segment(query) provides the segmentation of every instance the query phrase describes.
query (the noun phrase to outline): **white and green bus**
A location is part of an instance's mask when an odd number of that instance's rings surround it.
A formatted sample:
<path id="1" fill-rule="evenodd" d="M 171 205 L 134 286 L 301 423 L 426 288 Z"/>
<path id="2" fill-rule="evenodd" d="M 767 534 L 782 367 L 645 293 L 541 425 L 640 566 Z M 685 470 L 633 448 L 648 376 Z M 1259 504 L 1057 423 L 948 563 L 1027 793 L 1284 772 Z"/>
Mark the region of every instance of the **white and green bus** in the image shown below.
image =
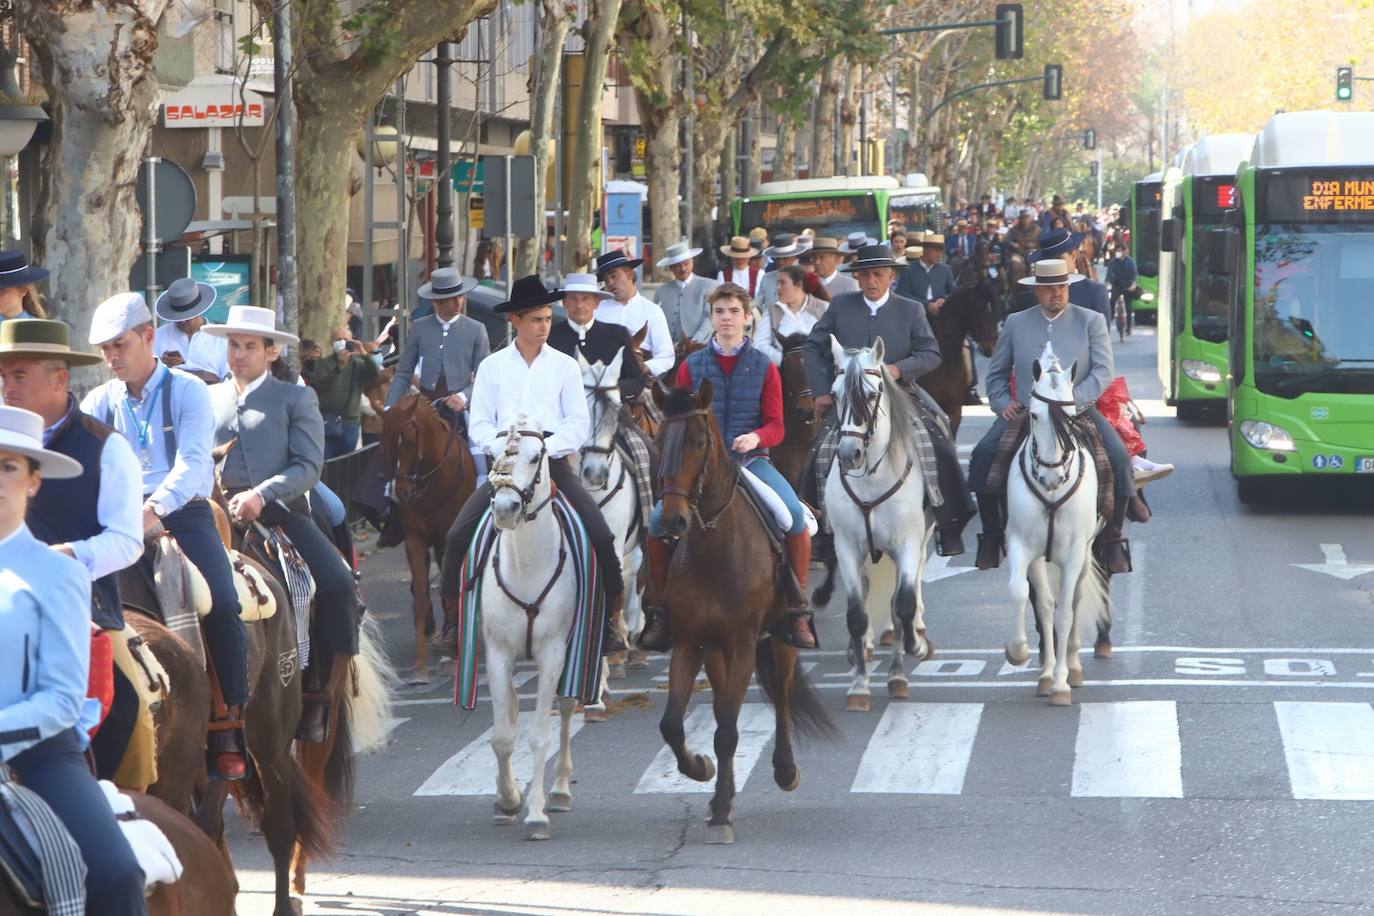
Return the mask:
<path id="1" fill-rule="evenodd" d="M 886 241 L 889 221 L 899 220 L 908 231 L 939 231 L 942 206 L 940 190 L 930 185 L 922 173 L 907 175 L 901 182 L 890 176 L 841 177 L 774 181 L 760 184 L 754 194 L 731 201 L 733 235 L 743 235 L 755 227 L 763 227 L 771 234 L 781 232 L 799 233 L 809 227 L 819 235 L 843 239 L 848 234 L 861 231 L 871 238 Z"/>

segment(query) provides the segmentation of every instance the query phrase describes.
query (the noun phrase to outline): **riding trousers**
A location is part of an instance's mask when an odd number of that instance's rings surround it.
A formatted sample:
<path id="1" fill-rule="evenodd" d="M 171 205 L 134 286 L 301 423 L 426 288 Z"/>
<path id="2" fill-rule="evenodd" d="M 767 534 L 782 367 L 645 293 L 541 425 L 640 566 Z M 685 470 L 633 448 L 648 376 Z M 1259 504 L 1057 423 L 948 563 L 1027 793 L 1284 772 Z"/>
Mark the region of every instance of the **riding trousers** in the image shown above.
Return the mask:
<path id="1" fill-rule="evenodd" d="M 614 538 L 597 504 L 583 488 L 568 458 L 549 459 L 550 476 L 556 488 L 566 496 L 581 520 L 590 539 L 600 567 L 603 586 L 608 603 L 621 595 L 624 587 L 622 569 Z M 491 489 L 478 486 L 463 505 L 447 534 L 440 588 L 441 597 L 445 600 L 457 600 L 460 596 L 461 568 L 481 518 L 490 503 Z"/>
<path id="2" fill-rule="evenodd" d="M 206 500 L 191 501 L 162 520 L 163 526 L 172 536 L 187 559 L 201 572 L 211 592 L 211 610 L 202 623 L 224 701 L 229 706 L 241 706 L 248 701 L 248 654 L 246 629 L 240 617 L 241 609 L 228 557 L 216 529 L 213 512 Z"/>
<path id="3" fill-rule="evenodd" d="M 1124 506 L 1135 493 L 1133 473 L 1128 452 L 1119 435 L 1095 407 L 1080 408 L 1080 415 L 1088 415 L 1096 427 L 1107 451 L 1114 477 L 1114 491 L 1119 505 Z M 987 489 L 987 480 L 996 456 L 999 441 L 1009 422 L 999 416 L 973 450 L 969 468 L 969 484 L 971 489 L 980 493 Z"/>
<path id="4" fill-rule="evenodd" d="M 265 504 L 261 518 L 264 525 L 282 527 L 309 569 L 316 585 L 314 624 L 311 628 L 312 657 L 321 652 L 356 656 L 359 642 L 360 607 L 351 570 L 329 538 L 306 511 L 291 511 L 276 501 Z"/>
<path id="5" fill-rule="evenodd" d="M 84 756 L 83 743 L 73 728 L 47 739 L 6 761 L 24 786 L 41 797 L 65 826 L 80 849 L 86 868 L 87 916 L 147 916 L 147 907 L 144 895 L 145 879 L 143 872 Z"/>
<path id="6" fill-rule="evenodd" d="M 806 530 L 806 519 L 802 504 L 792 487 L 767 457 L 760 455 L 746 461 L 744 466 L 780 497 L 786 506 L 791 518 L 790 526 L 784 533 L 788 536 L 798 535 Z M 660 522 L 662 503 L 661 499 L 655 506 L 650 520 L 649 535 L 658 538 L 664 537 Z"/>

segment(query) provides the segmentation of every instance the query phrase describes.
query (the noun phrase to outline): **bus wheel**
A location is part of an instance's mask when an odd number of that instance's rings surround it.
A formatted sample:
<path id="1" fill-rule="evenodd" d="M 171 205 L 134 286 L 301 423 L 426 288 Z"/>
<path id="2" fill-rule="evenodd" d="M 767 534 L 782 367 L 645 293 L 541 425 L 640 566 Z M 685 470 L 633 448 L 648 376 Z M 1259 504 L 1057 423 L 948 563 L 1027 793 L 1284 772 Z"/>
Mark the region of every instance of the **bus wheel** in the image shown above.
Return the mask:
<path id="1" fill-rule="evenodd" d="M 1238 478 L 1236 481 L 1237 495 L 1240 502 L 1246 505 L 1258 505 L 1265 501 L 1266 492 L 1262 481 L 1252 478 Z"/>

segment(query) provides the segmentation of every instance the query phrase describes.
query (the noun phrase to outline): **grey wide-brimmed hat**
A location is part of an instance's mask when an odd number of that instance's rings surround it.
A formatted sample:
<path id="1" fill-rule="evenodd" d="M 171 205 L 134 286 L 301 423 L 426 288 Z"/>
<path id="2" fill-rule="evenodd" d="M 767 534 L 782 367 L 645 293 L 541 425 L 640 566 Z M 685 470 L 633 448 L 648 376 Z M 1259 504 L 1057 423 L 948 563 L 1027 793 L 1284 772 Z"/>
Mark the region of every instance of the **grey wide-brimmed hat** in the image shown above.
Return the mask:
<path id="1" fill-rule="evenodd" d="M 780 233 L 772 237 L 770 246 L 764 250 L 764 255 L 773 259 L 791 257 L 798 257 L 806 248 L 798 237 L 791 233 Z"/>
<path id="2" fill-rule="evenodd" d="M 418 288 L 417 295 L 428 300 L 440 300 L 465 296 L 479 285 L 475 278 L 464 277 L 455 268 L 438 268 L 431 273 L 429 281 Z"/>
<path id="3" fill-rule="evenodd" d="M 16 453 L 38 461 L 41 475 L 53 479 L 70 479 L 82 476 L 83 468 L 80 462 L 66 455 L 43 448 L 44 421 L 40 415 L 18 407 L 0 406 L 0 452 Z"/>
<path id="4" fill-rule="evenodd" d="M 890 248 L 885 244 L 875 244 L 861 247 L 857 251 L 853 260 L 837 269 L 848 274 L 859 270 L 882 267 L 889 267 L 900 270 L 905 269 L 907 265 L 895 260 Z"/>
<path id="5" fill-rule="evenodd" d="M 692 247 L 689 241 L 685 240 L 667 246 L 665 257 L 656 262 L 658 267 L 669 267 L 696 257 L 701 254 L 703 249 Z"/>
<path id="6" fill-rule="evenodd" d="M 213 305 L 217 297 L 217 292 L 211 285 L 188 278 L 181 278 L 172 282 L 166 290 L 156 299 L 155 308 L 156 315 L 166 321 L 178 322 L 190 320 L 200 316 Z"/>
<path id="7" fill-rule="evenodd" d="M 1032 275 L 1018 280 L 1019 284 L 1029 286 L 1066 286 L 1072 283 L 1085 279 L 1084 275 L 1071 272 L 1067 262 L 1061 259 L 1046 258 L 1035 262 L 1031 265 L 1033 271 Z"/>

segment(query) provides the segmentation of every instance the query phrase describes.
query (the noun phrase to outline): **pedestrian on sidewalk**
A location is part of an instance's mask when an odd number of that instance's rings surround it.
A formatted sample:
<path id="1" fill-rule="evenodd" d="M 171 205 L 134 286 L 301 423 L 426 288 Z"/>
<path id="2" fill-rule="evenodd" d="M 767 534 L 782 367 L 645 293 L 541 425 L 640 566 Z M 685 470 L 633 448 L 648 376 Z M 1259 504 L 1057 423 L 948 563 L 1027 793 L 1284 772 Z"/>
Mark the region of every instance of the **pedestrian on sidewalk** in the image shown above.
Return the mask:
<path id="1" fill-rule="evenodd" d="M 325 431 L 325 461 L 357 450 L 361 426 L 361 402 L 365 387 L 378 377 L 380 370 L 359 342 L 353 339 L 348 327 L 339 327 L 331 331 L 332 352 L 315 362 L 310 380 L 317 393 Z"/>

